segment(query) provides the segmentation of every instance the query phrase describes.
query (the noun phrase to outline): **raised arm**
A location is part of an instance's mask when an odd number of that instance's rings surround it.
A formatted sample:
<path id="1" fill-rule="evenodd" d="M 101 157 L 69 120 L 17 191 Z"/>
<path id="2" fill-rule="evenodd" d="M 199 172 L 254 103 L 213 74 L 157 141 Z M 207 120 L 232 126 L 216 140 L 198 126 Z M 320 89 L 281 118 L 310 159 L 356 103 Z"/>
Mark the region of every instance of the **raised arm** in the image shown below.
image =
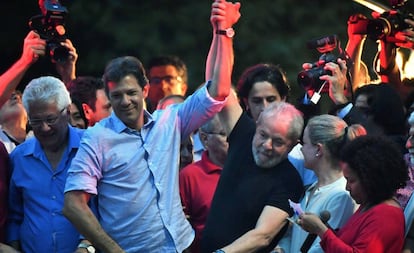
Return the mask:
<path id="1" fill-rule="evenodd" d="M 242 112 L 242 109 L 239 104 L 235 92 L 230 90 L 231 84 L 231 75 L 234 61 L 233 42 L 233 38 L 227 36 L 223 31 L 233 26 L 238 20 L 240 16 L 240 3 L 233 3 L 220 0 L 216 0 L 212 5 L 211 17 L 211 21 L 213 28 L 213 37 L 206 65 L 206 79 L 211 79 L 213 83 L 218 83 L 221 88 L 228 89 L 229 93 L 228 99 L 226 105 L 219 114 L 220 119 L 228 136 L 236 123 Z"/>
<path id="2" fill-rule="evenodd" d="M 21 57 L 4 73 L 0 77 L 0 107 L 9 99 L 12 93 L 16 88 L 22 79 L 24 75 L 31 65 L 37 61 L 39 57 L 45 54 L 46 43 L 36 32 L 30 31 L 27 35 L 24 40 L 23 51 Z"/>
<path id="3" fill-rule="evenodd" d="M 233 66 L 233 39 L 225 34 L 217 34 L 217 32 L 221 32 L 233 26 L 238 20 L 240 16 L 239 10 L 240 6 L 240 3 L 232 3 L 220 0 L 216 0 L 212 5 L 211 22 L 213 25 L 213 38 L 212 45 L 210 49 L 211 53 L 209 52 L 206 68 L 207 67 L 206 73 L 207 77 L 212 74 L 211 79 L 212 83 L 209 88 L 210 95 L 219 100 L 224 100 L 229 95 L 231 86 L 231 77 Z"/>

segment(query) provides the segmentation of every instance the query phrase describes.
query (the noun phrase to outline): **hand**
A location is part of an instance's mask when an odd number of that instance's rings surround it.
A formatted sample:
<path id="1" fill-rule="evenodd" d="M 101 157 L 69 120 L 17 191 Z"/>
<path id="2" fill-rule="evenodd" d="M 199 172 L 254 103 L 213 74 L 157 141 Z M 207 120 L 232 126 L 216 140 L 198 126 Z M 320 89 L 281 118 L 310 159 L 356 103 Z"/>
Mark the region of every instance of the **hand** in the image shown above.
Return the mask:
<path id="1" fill-rule="evenodd" d="M 330 71 L 333 75 L 324 75 L 319 78 L 328 82 L 329 88 L 329 95 L 332 100 L 335 104 L 343 104 L 348 102 L 348 99 L 346 98 L 345 91 L 347 83 L 347 70 L 346 61 L 342 60 L 343 59 L 338 59 L 337 63 L 329 62 L 325 64 L 324 69 Z"/>
<path id="2" fill-rule="evenodd" d="M 405 21 L 411 28 L 405 30 L 400 32 L 395 33 L 395 37 L 398 42 L 395 43 L 397 46 L 412 49 L 414 49 L 414 30 L 413 32 L 414 24 L 414 20 L 406 19 L 405 20 Z"/>
<path id="3" fill-rule="evenodd" d="M 362 24 L 360 23 L 367 22 L 367 17 L 362 14 L 354 14 L 349 17 L 347 24 L 347 31 L 349 40 L 356 44 L 366 39 L 367 35 L 362 33 L 359 28 Z"/>
<path id="4" fill-rule="evenodd" d="M 56 62 L 55 65 L 57 71 L 61 78 L 65 84 L 72 80 L 76 78 L 76 64 L 78 57 L 78 55 L 75 48 L 72 43 L 69 39 L 66 39 L 65 42 L 61 42 L 61 45 L 65 47 L 69 50 L 69 55 L 67 60 L 63 62 Z"/>
<path id="5" fill-rule="evenodd" d="M 45 54 L 46 45 L 46 41 L 42 39 L 41 39 L 39 35 L 33 31 L 30 31 L 27 35 L 24 40 L 23 51 L 21 58 L 22 59 L 24 63 L 29 65 L 35 63 L 38 59 L 40 56 L 44 56 Z"/>
<path id="6" fill-rule="evenodd" d="M 212 5 L 211 17 L 210 20 L 212 24 L 214 29 L 225 29 L 233 26 L 239 19 L 241 15 L 239 11 L 241 5 L 240 2 L 233 3 L 221 0 L 216 0 Z"/>
<path id="7" fill-rule="evenodd" d="M 297 224 L 301 226 L 304 230 L 312 234 L 323 235 L 326 231 L 328 229 L 327 227 L 321 220 L 317 215 L 309 213 L 305 213 L 301 215 L 300 215 L 298 221 L 297 219 Z"/>

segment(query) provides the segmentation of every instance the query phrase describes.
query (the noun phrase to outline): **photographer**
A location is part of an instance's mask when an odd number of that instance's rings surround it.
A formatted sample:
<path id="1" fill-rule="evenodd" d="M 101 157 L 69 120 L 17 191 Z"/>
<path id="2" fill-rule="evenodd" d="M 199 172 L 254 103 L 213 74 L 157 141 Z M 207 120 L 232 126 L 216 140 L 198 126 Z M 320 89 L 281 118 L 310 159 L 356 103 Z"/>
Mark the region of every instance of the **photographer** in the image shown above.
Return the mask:
<path id="1" fill-rule="evenodd" d="M 405 100 L 409 93 L 413 88 L 404 84 L 406 80 L 401 80 L 400 70 L 396 62 L 396 57 L 399 47 L 414 49 L 414 33 L 412 29 L 414 25 L 414 21 L 405 17 L 403 22 L 400 17 L 411 16 L 398 11 L 398 9 L 393 9 L 388 12 L 381 14 L 377 12 L 372 13 L 373 19 L 369 19 L 361 14 L 355 14 L 350 16 L 348 20 L 348 42 L 346 47 L 346 51 L 354 62 L 354 64 L 351 70 L 353 89 L 354 90 L 370 82 L 370 78 L 367 69 L 361 59 L 364 44 L 367 37 L 379 43 L 379 49 L 373 63 L 376 72 L 380 81 L 385 83 L 389 83 L 398 93 L 402 100 Z"/>

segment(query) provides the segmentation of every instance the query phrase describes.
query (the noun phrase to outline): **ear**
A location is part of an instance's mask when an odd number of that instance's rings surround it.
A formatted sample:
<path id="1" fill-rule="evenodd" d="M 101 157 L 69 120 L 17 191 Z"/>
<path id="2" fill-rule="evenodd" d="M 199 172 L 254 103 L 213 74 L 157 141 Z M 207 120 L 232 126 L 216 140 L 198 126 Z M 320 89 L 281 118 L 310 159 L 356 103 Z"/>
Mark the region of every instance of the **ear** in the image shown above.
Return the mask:
<path id="1" fill-rule="evenodd" d="M 91 119 L 93 112 L 93 111 L 90 106 L 85 103 L 82 103 L 82 109 L 84 113 L 85 117 L 88 121 Z"/>
<path id="2" fill-rule="evenodd" d="M 323 156 L 324 151 L 324 147 L 323 144 L 319 143 L 317 143 L 316 146 L 317 148 L 316 152 L 316 156 Z"/>
<path id="3" fill-rule="evenodd" d="M 143 98 L 144 99 L 146 99 L 149 93 L 150 86 L 151 85 L 147 84 L 142 88 Z"/>
<path id="4" fill-rule="evenodd" d="M 185 97 L 188 87 L 186 83 L 182 83 L 181 88 L 183 97 L 184 95 Z"/>
<path id="5" fill-rule="evenodd" d="M 204 147 L 206 147 L 207 141 L 208 143 L 208 138 L 207 134 L 201 131 L 197 132 L 199 133 L 199 137 L 201 142 Z"/>

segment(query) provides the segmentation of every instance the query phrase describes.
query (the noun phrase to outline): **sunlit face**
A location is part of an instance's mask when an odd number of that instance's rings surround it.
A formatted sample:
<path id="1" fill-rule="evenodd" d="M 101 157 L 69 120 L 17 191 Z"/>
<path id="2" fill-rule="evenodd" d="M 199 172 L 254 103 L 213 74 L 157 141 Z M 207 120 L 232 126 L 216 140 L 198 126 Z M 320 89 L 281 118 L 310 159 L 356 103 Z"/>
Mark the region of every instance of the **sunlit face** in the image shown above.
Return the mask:
<path id="1" fill-rule="evenodd" d="M 410 125 L 410 127 L 407 141 L 406 142 L 406 147 L 408 151 L 410 156 L 410 160 L 411 164 L 414 164 L 414 125 Z"/>
<path id="2" fill-rule="evenodd" d="M 263 117 L 258 120 L 255 134 L 253 140 L 252 150 L 254 159 L 256 163 L 259 167 L 268 168 L 274 167 L 283 160 L 286 159 L 288 154 L 294 145 L 292 141 L 288 138 L 289 128 L 289 122 L 282 117 L 281 116 L 276 123 L 273 117 Z"/>
<path id="3" fill-rule="evenodd" d="M 262 81 L 254 83 L 250 92 L 247 99 L 247 105 L 254 120 L 257 120 L 261 112 L 272 102 L 285 100 L 285 98 L 282 99 L 279 93 L 274 86 L 270 83 L 266 81 Z"/>
<path id="4" fill-rule="evenodd" d="M 117 116 L 124 124 L 130 128 L 139 130 L 142 126 L 143 122 L 143 110 L 144 100 L 148 93 L 148 84 L 142 89 L 139 85 L 137 79 L 132 75 L 127 75 L 118 82 L 117 83 L 113 82 L 108 82 L 109 98 L 114 112 Z"/>
<path id="5" fill-rule="evenodd" d="M 97 89 L 96 94 L 95 111 L 90 110 L 90 114 L 88 114 L 84 113 L 88 120 L 89 126 L 93 126 L 94 124 L 102 119 L 107 117 L 111 114 L 112 110 L 112 108 L 110 102 L 105 93 L 104 89 Z"/>
<path id="6" fill-rule="evenodd" d="M 181 142 L 180 147 L 180 169 L 181 169 L 190 164 L 193 162 L 193 141 L 191 136 L 189 136 L 189 137 Z"/>
<path id="7" fill-rule="evenodd" d="M 304 157 L 304 166 L 307 168 L 312 169 L 315 167 L 315 163 L 318 159 L 317 155 L 318 151 L 318 146 L 311 143 L 311 141 L 309 137 L 309 130 L 306 126 L 304 132 L 303 137 L 303 141 L 301 149 L 302 152 Z"/>
<path id="8" fill-rule="evenodd" d="M 350 194 L 357 204 L 361 204 L 362 205 L 366 203 L 367 203 L 367 198 L 366 193 L 359 178 L 355 172 L 349 167 L 347 163 L 342 163 L 341 165 L 344 177 L 345 177 L 347 181 L 346 185 L 346 189 Z"/>
<path id="9" fill-rule="evenodd" d="M 27 117 L 27 114 L 25 109 L 22 103 L 21 97 L 21 93 L 13 92 L 11 96 L 4 104 L 0 109 L 0 119 L 1 121 L 8 120 L 13 118 L 16 119 L 22 116 Z"/>
<path id="10" fill-rule="evenodd" d="M 86 123 L 82 117 L 80 113 L 78 108 L 77 107 L 73 102 L 70 106 L 70 124 L 74 127 L 80 128 L 81 129 L 85 129 L 86 127 Z"/>
<path id="11" fill-rule="evenodd" d="M 150 69 L 148 74 L 150 83 L 149 98 L 154 105 L 158 104 L 158 101 L 163 98 L 170 95 L 180 95 L 185 96 L 187 89 L 187 85 L 179 74 L 176 68 L 172 65 L 167 65 L 163 66 L 155 66 Z"/>
<path id="12" fill-rule="evenodd" d="M 44 149 L 55 150 L 59 149 L 65 141 L 68 136 L 68 130 L 69 116 L 67 110 L 68 108 L 59 109 L 55 103 L 38 103 L 29 106 L 29 122 L 32 127 L 34 135 L 40 143 Z"/>

